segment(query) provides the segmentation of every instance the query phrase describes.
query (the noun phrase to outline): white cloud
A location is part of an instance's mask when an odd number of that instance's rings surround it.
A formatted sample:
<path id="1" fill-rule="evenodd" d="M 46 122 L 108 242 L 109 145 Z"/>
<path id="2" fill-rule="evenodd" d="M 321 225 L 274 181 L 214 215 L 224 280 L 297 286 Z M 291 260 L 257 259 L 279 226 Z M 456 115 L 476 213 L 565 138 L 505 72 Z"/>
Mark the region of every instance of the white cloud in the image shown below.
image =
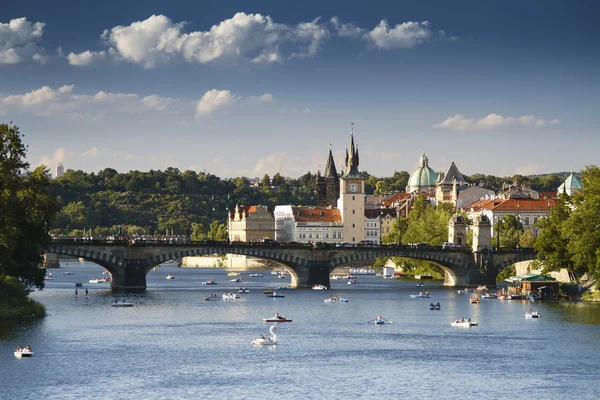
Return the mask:
<path id="1" fill-rule="evenodd" d="M 196 118 L 202 118 L 209 117 L 213 112 L 219 109 L 232 104 L 239 100 L 228 90 L 221 90 L 213 89 L 206 92 L 198 102 L 196 110 Z"/>
<path id="2" fill-rule="evenodd" d="M 533 175 L 541 173 L 543 166 L 539 164 L 529 163 L 530 164 L 522 165 L 518 166 L 515 170 L 515 174 L 527 176 L 528 175 Z"/>
<path id="3" fill-rule="evenodd" d="M 40 165 L 44 165 L 50 168 L 55 165 L 63 163 L 66 158 L 74 156 L 74 153 L 65 148 L 57 148 L 51 156 L 42 156 L 39 162 L 33 167 L 36 167 Z"/>
<path id="4" fill-rule="evenodd" d="M 352 39 L 361 38 L 373 43 L 380 49 L 410 48 L 430 40 L 435 36 L 442 40 L 456 40 L 456 37 L 449 36 L 441 29 L 436 36 L 431 30 L 428 21 L 420 22 L 407 22 L 390 27 L 386 20 L 381 20 L 379 24 L 370 31 L 351 23 L 343 23 L 335 16 L 325 23 L 320 23 L 320 17 L 308 22 L 301 22 L 297 24 L 284 24 L 274 22 L 270 16 L 238 12 L 231 18 L 222 21 L 205 31 L 196 31 L 185 33 L 186 22 L 174 22 L 166 15 L 153 15 L 145 20 L 137 21 L 125 26 L 117 26 L 103 31 L 101 38 L 108 49 L 107 51 L 85 51 L 79 54 L 69 53 L 70 64 L 78 66 L 88 65 L 105 57 L 109 57 L 141 65 L 145 68 L 151 68 L 173 61 L 182 61 L 204 64 L 222 60 L 237 62 L 267 63 L 284 62 L 293 58 L 313 57 L 320 51 L 325 41 L 333 35 Z"/>
<path id="5" fill-rule="evenodd" d="M 431 40 L 432 34 L 428 21 L 420 22 L 407 22 L 399 24 L 392 28 L 389 27 L 386 20 L 382 20 L 373 30 L 365 34 L 365 39 L 372 41 L 378 48 L 385 49 L 410 48 L 427 41 Z"/>
<path id="6" fill-rule="evenodd" d="M 333 28 L 337 33 L 338 36 L 343 37 L 354 38 L 358 38 L 362 36 L 366 31 L 365 29 L 359 27 L 352 23 L 340 23 L 339 19 L 336 15 L 329 20 Z"/>
<path id="7" fill-rule="evenodd" d="M 41 54 L 43 49 L 39 48 L 35 42 L 42 38 L 45 23 L 39 22 L 32 23 L 23 17 L 21 18 L 13 19 L 6 23 L 0 23 L 0 65 L 5 64 L 16 64 L 31 59 L 41 64 L 47 60 Z"/>
<path id="8" fill-rule="evenodd" d="M 126 113 L 141 113 L 150 111 L 173 112 L 179 112 L 188 106 L 191 110 L 191 105 L 181 100 L 167 97 L 162 97 L 155 94 L 143 97 L 137 94 L 123 93 L 108 93 L 100 91 L 93 95 L 74 94 L 74 85 L 66 85 L 54 90 L 47 85 L 24 94 L 0 96 L 0 115 L 6 115 L 10 113 L 32 114 L 37 116 L 66 115 L 73 118 L 96 118 L 109 112 Z"/>
<path id="9" fill-rule="evenodd" d="M 73 53 L 69 53 L 67 57 L 70 65 L 79 66 L 86 66 L 103 59 L 106 57 L 105 51 L 94 52 L 89 50 L 78 54 Z"/>
<path id="10" fill-rule="evenodd" d="M 285 163 L 285 161 L 289 158 L 287 154 L 283 152 L 271 154 L 259 160 L 255 165 L 253 172 L 254 176 L 261 177 L 265 174 L 273 175 L 279 171 Z"/>
<path id="11" fill-rule="evenodd" d="M 90 150 L 86 151 L 81 154 L 84 157 L 90 157 L 95 159 L 99 158 L 100 154 L 103 150 L 100 149 L 95 146 L 93 146 Z"/>
<path id="12" fill-rule="evenodd" d="M 494 129 L 499 127 L 515 125 L 540 127 L 549 124 L 557 124 L 561 121 L 557 119 L 547 120 L 530 115 L 526 115 L 518 117 L 506 117 L 495 113 L 491 113 L 486 116 L 477 120 L 474 118 L 468 118 L 461 114 L 457 114 L 448 118 L 444 121 L 433 126 L 436 128 L 443 128 L 455 131 L 466 131 L 489 130 Z"/>
<path id="13" fill-rule="evenodd" d="M 329 33 L 327 27 L 319 22 L 318 18 L 310 22 L 304 22 L 294 25 L 276 23 L 268 16 L 240 12 L 205 31 L 183 32 L 185 22 L 176 23 L 164 15 L 153 15 L 145 20 L 134 22 L 127 26 L 118 26 L 105 30 L 101 37 L 109 47 L 109 53 L 118 58 L 150 68 L 163 64 L 173 59 L 182 59 L 192 63 L 207 63 L 220 59 L 243 59 L 257 63 L 266 63 L 279 62 L 292 57 L 315 56 Z M 87 51 L 76 55 L 72 52 L 68 57 L 85 55 L 84 60 L 89 61 L 90 55 L 103 53 Z M 72 65 L 89 65 L 71 62 Z"/>

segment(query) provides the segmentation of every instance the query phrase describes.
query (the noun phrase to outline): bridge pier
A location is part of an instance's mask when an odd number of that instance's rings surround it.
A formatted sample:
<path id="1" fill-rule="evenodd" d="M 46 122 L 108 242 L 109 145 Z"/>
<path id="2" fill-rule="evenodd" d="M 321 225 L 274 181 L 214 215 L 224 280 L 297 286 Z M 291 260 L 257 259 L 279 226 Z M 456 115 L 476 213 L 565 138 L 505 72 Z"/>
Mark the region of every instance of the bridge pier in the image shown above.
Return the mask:
<path id="1" fill-rule="evenodd" d="M 133 260 L 124 265 L 111 266 L 110 271 L 112 276 L 111 283 L 111 289 L 114 291 L 146 291 L 146 275 L 149 270 L 143 263 Z"/>
<path id="2" fill-rule="evenodd" d="M 295 273 L 295 282 L 292 282 L 295 287 L 302 288 L 311 288 L 316 285 L 320 284 L 330 288 L 330 267 L 328 261 L 310 261 L 308 265 L 300 268 L 292 265 L 291 266 Z"/>

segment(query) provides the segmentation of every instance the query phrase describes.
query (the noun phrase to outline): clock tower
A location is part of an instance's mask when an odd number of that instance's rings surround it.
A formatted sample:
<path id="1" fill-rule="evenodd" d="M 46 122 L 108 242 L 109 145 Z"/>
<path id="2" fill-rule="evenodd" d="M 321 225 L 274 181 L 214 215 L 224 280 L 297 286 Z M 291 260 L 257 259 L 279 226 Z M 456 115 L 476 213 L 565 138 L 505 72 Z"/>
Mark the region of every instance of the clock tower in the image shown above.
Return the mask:
<path id="1" fill-rule="evenodd" d="M 340 178 L 340 196 L 338 206 L 342 217 L 343 231 L 343 241 L 350 243 L 357 243 L 365 239 L 365 201 L 364 178 L 358 173 L 359 157 L 358 148 L 355 149 L 353 134 L 353 122 L 352 125 L 350 144 L 350 148 L 346 149 L 345 168 L 345 172 Z"/>

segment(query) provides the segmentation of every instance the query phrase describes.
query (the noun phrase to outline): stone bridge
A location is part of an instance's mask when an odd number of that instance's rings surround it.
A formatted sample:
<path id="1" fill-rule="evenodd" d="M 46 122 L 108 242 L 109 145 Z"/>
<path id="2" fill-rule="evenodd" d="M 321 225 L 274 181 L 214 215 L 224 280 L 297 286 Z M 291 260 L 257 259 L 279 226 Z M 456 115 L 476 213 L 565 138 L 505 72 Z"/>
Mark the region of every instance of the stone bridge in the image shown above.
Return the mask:
<path id="1" fill-rule="evenodd" d="M 271 260 L 285 267 L 292 277 L 291 283 L 294 287 L 309 288 L 317 284 L 330 285 L 329 275 L 336 267 L 357 262 L 365 263 L 374 262 L 377 257 L 403 257 L 428 261 L 442 268 L 445 272 L 444 286 L 456 286 L 495 285 L 496 276 L 501 269 L 516 262 L 533 259 L 535 255 L 531 249 L 522 249 L 518 251 L 496 252 L 485 249 L 480 252 L 473 252 L 462 249 L 446 249 L 430 246 L 418 248 L 407 246 L 346 247 L 323 246 L 325 247 L 273 245 L 258 243 L 229 244 L 225 243 L 208 244 L 202 243 L 178 243 L 152 242 L 134 243 L 116 240 L 87 240 L 58 239 L 52 241 L 47 249 L 48 253 L 79 257 L 103 266 L 111 275 L 111 288 L 115 290 L 146 290 L 146 274 L 155 266 L 166 261 L 191 256 L 199 256 L 217 254 L 237 254 Z"/>

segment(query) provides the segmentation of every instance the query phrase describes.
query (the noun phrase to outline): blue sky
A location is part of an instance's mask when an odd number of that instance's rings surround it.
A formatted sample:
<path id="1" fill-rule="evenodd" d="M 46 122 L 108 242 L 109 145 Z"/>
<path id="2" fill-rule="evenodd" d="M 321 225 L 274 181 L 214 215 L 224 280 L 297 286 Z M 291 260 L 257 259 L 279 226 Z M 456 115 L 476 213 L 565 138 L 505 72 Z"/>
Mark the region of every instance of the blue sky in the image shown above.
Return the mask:
<path id="1" fill-rule="evenodd" d="M 600 10 L 595 1 L 372 1 L 368 2 L 322 1 L 150 1 L 59 2 L 59 7 L 46 1 L 24 1 L 4 3 L 0 15 L 0 122 L 14 121 L 24 133 L 31 165 L 47 164 L 53 171 L 57 163 L 90 172 L 109 167 L 122 171 L 176 168 L 210 172 L 222 177 L 272 175 L 278 172 L 293 177 L 324 167 L 330 144 L 340 170 L 352 121 L 362 169 L 376 176 L 391 176 L 395 170 L 412 171 L 425 151 L 434 170 L 445 170 L 453 160 L 464 174 L 482 173 L 498 175 L 529 174 L 575 170 L 597 163 L 600 81 L 598 77 L 600 26 L 594 21 Z"/>

